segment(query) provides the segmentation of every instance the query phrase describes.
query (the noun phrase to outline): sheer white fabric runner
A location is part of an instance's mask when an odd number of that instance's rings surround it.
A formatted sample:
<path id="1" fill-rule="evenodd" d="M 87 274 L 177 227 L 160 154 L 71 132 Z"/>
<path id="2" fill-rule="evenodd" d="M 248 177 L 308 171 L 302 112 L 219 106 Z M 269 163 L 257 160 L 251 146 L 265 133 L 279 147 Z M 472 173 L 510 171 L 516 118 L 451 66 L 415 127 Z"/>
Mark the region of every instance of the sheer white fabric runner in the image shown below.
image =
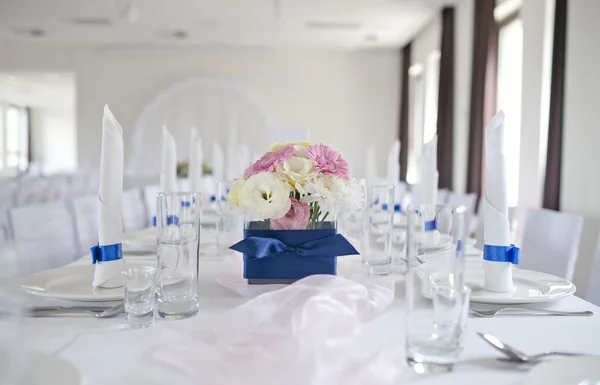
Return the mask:
<path id="1" fill-rule="evenodd" d="M 356 384 L 384 385 L 393 384 L 400 374 L 398 357 L 392 353 L 395 349 L 384 349 L 383 344 L 368 340 L 362 330 L 362 325 L 385 313 L 394 298 L 394 286 L 392 281 L 354 281 L 337 276 L 318 275 L 308 277 L 284 288 L 260 295 L 221 317 L 209 328 L 193 331 L 182 331 L 171 328 L 167 329 L 161 346 L 151 351 L 152 358 L 166 369 L 182 374 L 199 383 L 229 385 L 270 385 L 293 384 L 303 385 Z"/>

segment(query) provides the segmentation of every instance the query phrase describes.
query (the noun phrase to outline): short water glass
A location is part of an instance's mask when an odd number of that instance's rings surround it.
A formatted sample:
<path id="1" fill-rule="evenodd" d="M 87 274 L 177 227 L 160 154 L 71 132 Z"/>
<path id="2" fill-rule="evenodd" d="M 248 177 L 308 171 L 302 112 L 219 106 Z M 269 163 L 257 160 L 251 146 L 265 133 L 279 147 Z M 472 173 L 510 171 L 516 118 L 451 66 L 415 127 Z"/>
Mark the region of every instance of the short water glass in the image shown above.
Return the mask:
<path id="1" fill-rule="evenodd" d="M 217 192 L 216 197 L 220 198 L 215 205 L 218 217 L 216 228 L 216 256 L 219 258 L 233 252 L 228 248 L 239 241 L 243 238 L 244 216 L 242 212 L 236 208 L 230 206 L 227 202 L 227 197 L 233 182 L 218 182 L 217 187 Z"/>
<path id="2" fill-rule="evenodd" d="M 200 196 L 195 193 L 158 193 L 157 198 L 157 241 L 158 245 L 157 258 L 157 287 L 156 294 L 158 315 L 164 318 L 184 318 L 196 315 L 198 311 L 198 289 L 200 230 Z M 183 207 L 181 202 L 190 202 L 191 207 Z"/>
<path id="3" fill-rule="evenodd" d="M 374 275 L 385 275 L 390 274 L 391 270 L 392 250 L 392 233 L 394 206 L 394 186 L 373 185 L 366 187 L 366 202 L 362 220 L 362 230 L 360 246 L 363 262 Z"/>
<path id="4" fill-rule="evenodd" d="M 148 266 L 139 266 L 122 269 L 121 273 L 124 287 L 124 300 L 127 327 L 135 329 L 149 327 L 154 324 L 155 297 L 156 279 L 156 268 Z"/>
<path id="5" fill-rule="evenodd" d="M 405 282 L 406 316 L 406 347 L 407 363 L 418 373 L 435 373 L 451 371 L 459 360 L 469 306 L 470 289 L 464 285 L 464 265 L 463 248 L 466 231 L 466 209 L 462 207 L 427 205 L 408 206 L 407 213 L 406 265 L 407 269 Z"/>

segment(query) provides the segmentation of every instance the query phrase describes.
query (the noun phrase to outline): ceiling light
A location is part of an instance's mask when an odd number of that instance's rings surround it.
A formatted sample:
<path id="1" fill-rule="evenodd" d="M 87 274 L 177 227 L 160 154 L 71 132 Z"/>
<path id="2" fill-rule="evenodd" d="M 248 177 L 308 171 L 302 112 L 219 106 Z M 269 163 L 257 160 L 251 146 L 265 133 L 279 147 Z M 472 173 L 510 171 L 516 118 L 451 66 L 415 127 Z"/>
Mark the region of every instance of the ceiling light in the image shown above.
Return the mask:
<path id="1" fill-rule="evenodd" d="M 13 31 L 16 35 L 29 37 L 36 38 L 40 38 L 44 36 L 45 36 L 45 31 L 37 28 L 18 28 Z"/>

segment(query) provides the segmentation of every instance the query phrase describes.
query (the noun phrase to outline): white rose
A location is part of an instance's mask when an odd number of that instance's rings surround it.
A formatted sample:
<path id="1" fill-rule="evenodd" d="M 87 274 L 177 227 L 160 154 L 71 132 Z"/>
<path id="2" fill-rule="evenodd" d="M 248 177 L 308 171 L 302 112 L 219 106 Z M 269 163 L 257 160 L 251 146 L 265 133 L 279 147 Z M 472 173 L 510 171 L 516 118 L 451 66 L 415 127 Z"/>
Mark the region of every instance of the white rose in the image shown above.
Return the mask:
<path id="1" fill-rule="evenodd" d="M 234 207 L 238 207 L 239 205 L 239 193 L 242 187 L 245 183 L 244 179 L 240 177 L 240 178 L 235 181 L 231 186 L 228 196 L 227 202 L 230 206 Z"/>
<path id="2" fill-rule="evenodd" d="M 297 190 L 300 194 L 305 195 L 307 192 L 304 186 L 314 180 L 318 174 L 314 172 L 314 161 L 310 159 L 296 156 L 293 156 L 277 166 L 276 171 L 279 177 L 289 183 L 291 187 Z"/>
<path id="3" fill-rule="evenodd" d="M 277 219 L 286 215 L 291 206 L 289 185 L 278 178 L 275 173 L 266 172 L 262 172 L 249 177 L 240 189 L 238 195 L 238 206 L 257 219 Z"/>

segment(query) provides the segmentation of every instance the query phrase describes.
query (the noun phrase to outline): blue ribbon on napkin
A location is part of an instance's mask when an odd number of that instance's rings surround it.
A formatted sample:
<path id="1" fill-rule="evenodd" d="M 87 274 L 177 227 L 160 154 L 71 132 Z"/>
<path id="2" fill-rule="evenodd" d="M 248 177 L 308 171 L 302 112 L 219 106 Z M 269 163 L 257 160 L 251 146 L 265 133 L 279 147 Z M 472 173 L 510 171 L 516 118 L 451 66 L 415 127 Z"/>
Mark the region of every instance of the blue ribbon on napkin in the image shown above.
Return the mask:
<path id="1" fill-rule="evenodd" d="M 168 215 L 167 218 L 167 225 L 178 225 L 179 223 L 179 219 L 177 216 L 173 215 Z M 155 215 L 153 218 L 153 227 L 156 227 L 157 222 L 156 217 Z"/>
<path id="2" fill-rule="evenodd" d="M 519 264 L 520 249 L 513 244 L 509 246 L 497 246 L 484 244 L 484 254 L 483 259 L 488 261 L 499 262 L 510 262 L 513 264 Z"/>
<path id="3" fill-rule="evenodd" d="M 101 246 L 97 245 L 90 248 L 92 257 L 92 263 L 95 264 L 98 262 L 108 262 L 117 260 L 122 259 L 122 244 L 120 243 L 118 244 L 109 245 Z"/>
<path id="4" fill-rule="evenodd" d="M 210 197 L 210 201 L 212 202 L 216 202 L 216 195 L 211 195 Z M 227 199 L 227 197 L 225 196 L 221 196 L 221 201 L 226 201 Z"/>
<path id="5" fill-rule="evenodd" d="M 336 230 L 289 230 L 287 234 L 288 242 L 283 242 L 282 240 L 268 236 L 269 230 L 262 231 L 265 236 L 260 236 L 261 231 L 252 230 L 245 230 L 245 239 L 231 246 L 230 249 L 240 252 L 252 258 L 269 258 L 283 256 L 289 253 L 300 256 L 314 258 L 329 258 L 346 255 L 354 255 L 359 253 L 342 234 L 332 234 L 297 244 L 294 240 L 299 240 L 302 238 L 294 237 L 293 231 L 300 232 L 324 231 L 328 232 Z M 254 233 L 254 237 L 248 235 Z"/>
<path id="6" fill-rule="evenodd" d="M 424 231 L 427 232 L 433 231 L 437 229 L 438 228 L 437 221 L 436 219 L 432 219 L 434 220 L 424 222 Z"/>
<path id="7" fill-rule="evenodd" d="M 394 212 L 401 212 L 401 204 L 397 203 L 394 206 Z M 388 205 L 387 203 L 383 203 L 381 207 L 384 211 L 388 209 Z"/>
<path id="8" fill-rule="evenodd" d="M 187 208 L 191 207 L 191 203 L 193 202 L 187 201 L 181 201 L 181 207 Z"/>

